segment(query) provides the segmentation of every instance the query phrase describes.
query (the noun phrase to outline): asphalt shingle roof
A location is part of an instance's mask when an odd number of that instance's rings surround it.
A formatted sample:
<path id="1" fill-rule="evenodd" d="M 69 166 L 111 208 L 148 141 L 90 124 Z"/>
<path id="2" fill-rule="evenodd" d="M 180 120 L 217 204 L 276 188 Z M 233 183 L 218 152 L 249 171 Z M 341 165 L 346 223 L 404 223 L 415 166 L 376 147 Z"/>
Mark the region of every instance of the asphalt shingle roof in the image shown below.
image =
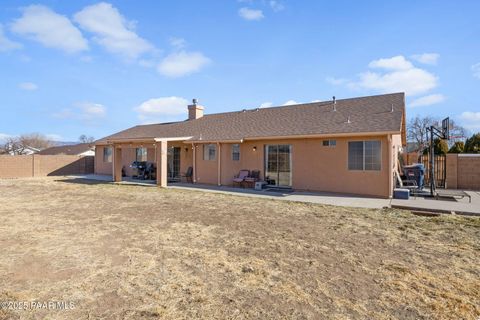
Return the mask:
<path id="1" fill-rule="evenodd" d="M 91 143 L 80 143 L 80 144 L 51 147 L 40 151 L 36 154 L 45 155 L 78 155 L 89 150 L 93 150 L 93 144 Z"/>
<path id="2" fill-rule="evenodd" d="M 403 118 L 405 110 L 405 100 L 404 93 L 395 93 L 380 95 L 336 100 L 335 111 L 333 109 L 333 101 L 328 101 L 277 107 L 255 109 L 206 115 L 196 120 L 187 120 L 179 122 L 144 125 L 139 125 L 100 139 L 96 143 L 105 143 L 111 140 L 134 139 L 143 139 L 181 137 L 194 137 L 190 140 L 217 141 L 237 140 L 251 138 L 296 136 L 311 135 L 386 132 L 401 132 Z"/>

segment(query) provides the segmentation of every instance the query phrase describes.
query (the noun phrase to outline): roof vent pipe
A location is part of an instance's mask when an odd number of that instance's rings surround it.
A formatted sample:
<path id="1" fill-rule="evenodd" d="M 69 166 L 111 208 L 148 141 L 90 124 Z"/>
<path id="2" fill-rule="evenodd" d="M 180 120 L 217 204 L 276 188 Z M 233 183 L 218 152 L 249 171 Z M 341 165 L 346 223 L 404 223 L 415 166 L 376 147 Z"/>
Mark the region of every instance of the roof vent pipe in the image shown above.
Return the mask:
<path id="1" fill-rule="evenodd" d="M 346 123 L 350 124 L 351 123 L 350 116 L 348 116 L 347 119 Z"/>
<path id="2" fill-rule="evenodd" d="M 391 111 L 389 112 L 393 113 L 394 111 L 394 106 L 392 102 L 391 107 Z"/>
<path id="3" fill-rule="evenodd" d="M 333 96 L 333 111 L 336 111 L 336 98 L 337 97 Z"/>

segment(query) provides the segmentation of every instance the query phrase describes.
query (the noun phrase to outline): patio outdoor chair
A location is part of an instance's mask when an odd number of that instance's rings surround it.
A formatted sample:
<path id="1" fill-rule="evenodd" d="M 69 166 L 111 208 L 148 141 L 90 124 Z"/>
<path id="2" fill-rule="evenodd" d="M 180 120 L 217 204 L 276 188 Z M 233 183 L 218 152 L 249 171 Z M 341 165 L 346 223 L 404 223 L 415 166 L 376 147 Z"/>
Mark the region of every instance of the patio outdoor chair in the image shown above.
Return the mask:
<path id="1" fill-rule="evenodd" d="M 233 180 L 233 184 L 234 186 L 239 185 L 237 186 L 242 186 L 245 179 L 247 177 L 250 175 L 250 171 L 248 170 L 242 169 L 244 170 L 240 170 L 238 175 L 235 176 Z"/>
<path id="2" fill-rule="evenodd" d="M 253 188 L 254 187 L 256 182 L 260 180 L 260 170 L 252 170 L 249 176 L 248 176 L 244 179 L 244 183 L 246 186 L 247 187 Z"/>
<path id="3" fill-rule="evenodd" d="M 193 183 L 193 167 L 188 167 L 186 172 L 181 177 L 187 178 L 186 179 L 187 183 Z"/>

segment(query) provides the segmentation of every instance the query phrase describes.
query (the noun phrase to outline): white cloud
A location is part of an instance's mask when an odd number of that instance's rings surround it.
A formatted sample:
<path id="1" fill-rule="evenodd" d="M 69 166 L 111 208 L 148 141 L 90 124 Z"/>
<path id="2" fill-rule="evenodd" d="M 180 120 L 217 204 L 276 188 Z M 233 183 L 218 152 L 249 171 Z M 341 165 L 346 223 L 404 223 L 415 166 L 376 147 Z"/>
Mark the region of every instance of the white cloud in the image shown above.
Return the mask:
<path id="1" fill-rule="evenodd" d="M 185 48 L 187 43 L 186 44 L 186 39 L 173 37 L 169 39 L 169 41 L 171 46 L 178 50 Z"/>
<path id="2" fill-rule="evenodd" d="M 480 79 L 480 63 L 479 63 L 472 65 L 471 70 L 472 68 L 473 76 Z"/>
<path id="3" fill-rule="evenodd" d="M 46 134 L 45 136 L 48 140 L 55 141 L 61 141 L 63 140 L 62 136 L 57 134 L 49 133 L 50 134 Z"/>
<path id="4" fill-rule="evenodd" d="M 22 82 L 24 83 L 20 83 L 19 86 L 20 89 L 29 91 L 33 91 L 38 89 L 38 87 L 35 83 L 29 82 Z"/>
<path id="5" fill-rule="evenodd" d="M 293 100 L 290 100 L 286 101 L 283 105 L 283 106 L 287 106 L 292 105 L 299 104 L 297 101 Z"/>
<path id="6" fill-rule="evenodd" d="M 269 3 L 269 4 L 273 11 L 277 12 L 280 11 L 284 10 L 285 6 L 278 1 L 272 0 L 270 0 Z"/>
<path id="7" fill-rule="evenodd" d="M 437 78 L 432 74 L 422 69 L 416 68 L 392 72 L 383 74 L 371 72 L 366 72 L 360 75 L 360 81 L 354 84 L 362 88 L 375 90 L 383 93 L 398 92 L 404 92 L 408 95 L 414 96 L 415 95 L 422 94 L 436 87 L 437 85 Z"/>
<path id="8" fill-rule="evenodd" d="M 421 63 L 431 65 L 436 65 L 440 56 L 438 53 L 424 53 L 422 54 L 416 54 L 411 56 L 411 58 Z"/>
<path id="9" fill-rule="evenodd" d="M 94 122 L 105 117 L 107 110 L 105 106 L 101 104 L 88 102 L 83 102 L 81 103 L 77 103 L 71 108 L 65 108 L 53 114 L 54 118 L 65 119 L 80 120 L 86 123 Z"/>
<path id="10" fill-rule="evenodd" d="M 372 68 L 378 68 L 390 70 L 408 70 L 413 68 L 413 66 L 411 62 L 407 60 L 402 56 L 395 56 L 391 58 L 384 58 L 372 61 L 369 63 L 369 67 Z"/>
<path id="11" fill-rule="evenodd" d="M 440 103 L 446 100 L 445 96 L 441 94 L 429 94 L 431 95 L 424 96 L 416 99 L 409 103 L 409 107 L 416 107 L 427 106 Z"/>
<path id="12" fill-rule="evenodd" d="M 15 136 L 3 133 L 0 133 L 0 143 L 4 143 L 7 139 L 14 137 Z"/>
<path id="13" fill-rule="evenodd" d="M 129 59 L 136 59 L 141 55 L 154 49 L 153 45 L 146 40 L 140 37 L 134 32 L 135 22 L 128 21 L 122 16 L 118 10 L 109 3 L 102 2 L 84 8 L 79 12 L 74 15 L 74 19 L 80 26 L 83 29 L 94 34 L 94 40 L 110 52 L 121 55 Z"/>
<path id="14" fill-rule="evenodd" d="M 68 18 L 56 13 L 47 7 L 42 5 L 31 5 L 24 8 L 22 17 L 14 21 L 11 28 L 14 32 L 32 39 L 42 44 L 47 47 L 60 49 L 66 52 L 71 53 L 88 50 L 88 46 L 87 42 L 83 37 L 81 33 L 71 22 Z"/>
<path id="15" fill-rule="evenodd" d="M 259 107 L 260 108 L 268 108 L 273 106 L 273 103 L 271 102 L 266 102 L 262 103 Z"/>
<path id="16" fill-rule="evenodd" d="M 79 103 L 78 105 L 81 110 L 82 110 L 83 114 L 82 116 L 85 118 L 102 117 L 106 116 L 106 107 L 101 104 L 95 103 L 85 102 L 87 103 Z"/>
<path id="17" fill-rule="evenodd" d="M 238 13 L 240 17 L 246 20 L 252 21 L 259 20 L 263 19 L 264 17 L 262 10 L 251 9 L 246 7 L 244 7 L 239 9 Z"/>
<path id="18" fill-rule="evenodd" d="M 4 25 L 0 24 L 0 52 L 4 52 L 8 51 L 22 48 L 22 45 L 7 38 L 3 30 L 3 26 Z"/>
<path id="19" fill-rule="evenodd" d="M 212 61 L 199 52 L 191 52 L 181 51 L 179 52 L 175 52 L 171 54 L 164 58 L 158 66 L 158 71 L 162 74 L 169 77 L 180 77 L 194 73 L 199 71 Z"/>
<path id="20" fill-rule="evenodd" d="M 415 66 L 403 56 L 396 56 L 389 58 L 383 58 L 369 62 L 369 67 L 375 69 L 384 69 L 377 71 L 367 71 L 359 74 L 357 80 L 350 80 L 346 79 L 329 77 L 326 81 L 335 85 L 345 85 L 351 89 L 357 90 L 360 89 L 365 89 L 382 93 L 400 92 L 404 92 L 409 96 L 414 96 L 424 94 L 438 86 L 438 78 L 433 74 L 425 70 Z"/>
<path id="21" fill-rule="evenodd" d="M 335 85 L 340 85 L 348 83 L 349 81 L 348 79 L 340 78 L 331 77 L 327 77 L 326 80 L 329 83 Z"/>
<path id="22" fill-rule="evenodd" d="M 140 105 L 133 109 L 139 114 L 139 118 L 146 123 L 157 122 L 161 119 L 170 119 L 178 117 L 187 114 L 187 107 L 189 103 L 186 99 L 180 97 L 173 96 L 169 97 L 163 97 L 150 99 L 144 102 Z"/>
<path id="23" fill-rule="evenodd" d="M 469 130 L 475 133 L 478 132 L 480 133 L 480 112 L 475 112 L 467 111 L 462 113 L 459 117 L 462 121 L 462 125 Z"/>

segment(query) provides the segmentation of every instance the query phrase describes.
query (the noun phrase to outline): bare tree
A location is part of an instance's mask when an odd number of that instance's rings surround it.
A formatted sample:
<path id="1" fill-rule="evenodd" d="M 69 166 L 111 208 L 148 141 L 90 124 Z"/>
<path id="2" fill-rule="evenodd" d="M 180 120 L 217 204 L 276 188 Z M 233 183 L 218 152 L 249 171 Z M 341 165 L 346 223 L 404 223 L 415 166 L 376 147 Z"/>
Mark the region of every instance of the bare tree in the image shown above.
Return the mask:
<path id="1" fill-rule="evenodd" d="M 95 141 L 94 137 L 92 136 L 88 137 L 87 135 L 83 134 L 79 137 L 79 141 L 82 143 L 91 143 Z"/>
<path id="2" fill-rule="evenodd" d="M 41 150 L 52 146 L 54 144 L 48 138 L 41 134 L 37 133 L 31 133 L 29 134 L 24 134 L 20 136 L 16 137 L 12 137 L 8 138 L 6 142 L 4 147 L 5 153 L 7 153 L 15 155 L 19 155 L 24 154 L 26 149 L 30 147 Z"/>
<path id="3" fill-rule="evenodd" d="M 467 137 L 467 130 L 463 127 L 457 124 L 454 120 L 450 120 L 450 139 L 448 142 L 450 147 L 454 145 L 457 142 L 465 142 L 465 141 Z"/>
<path id="4" fill-rule="evenodd" d="M 429 117 L 430 116 L 422 117 L 417 116 L 410 120 L 407 125 L 407 141 L 415 143 L 414 151 L 420 155 L 429 145 L 429 139 L 427 136 L 427 128 L 433 125 L 439 127 L 440 123 L 437 118 Z M 451 146 L 456 142 L 465 140 L 466 132 L 465 128 L 457 124 L 454 120 L 450 120 L 450 135 L 451 139 L 448 141 L 448 145 Z"/>
<path id="5" fill-rule="evenodd" d="M 417 116 L 410 120 L 407 124 L 407 140 L 410 142 L 415 143 L 414 152 L 417 152 L 419 156 L 427 146 L 429 142 L 427 138 L 427 128 L 436 123 L 435 118 L 429 117 L 421 117 Z"/>

